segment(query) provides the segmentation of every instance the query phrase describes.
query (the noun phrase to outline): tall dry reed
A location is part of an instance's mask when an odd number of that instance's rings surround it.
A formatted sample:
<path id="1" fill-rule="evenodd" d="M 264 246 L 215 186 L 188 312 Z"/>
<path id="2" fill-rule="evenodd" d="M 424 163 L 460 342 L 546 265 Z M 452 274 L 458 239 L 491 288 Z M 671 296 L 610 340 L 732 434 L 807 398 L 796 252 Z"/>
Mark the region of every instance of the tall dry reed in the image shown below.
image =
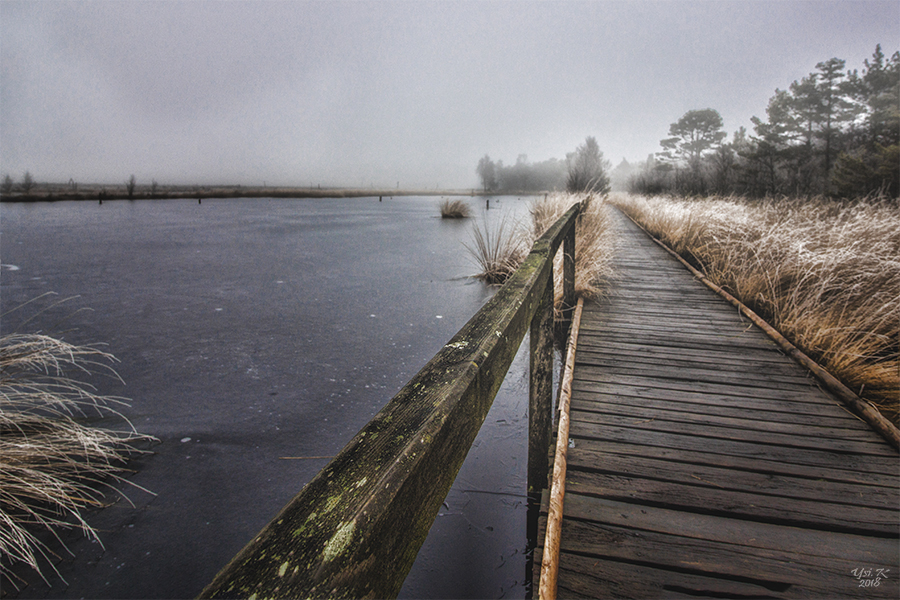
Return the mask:
<path id="1" fill-rule="evenodd" d="M 82 422 L 88 416 L 120 416 L 113 407 L 124 403 L 121 399 L 100 395 L 79 376 L 102 371 L 117 377 L 111 367 L 114 357 L 95 348 L 73 345 L 45 335 L 25 334 L 7 334 L 0 337 L 0 553 L 3 557 L 0 572 L 15 586 L 17 581 L 11 567 L 22 563 L 41 574 L 42 563 L 52 566 L 51 551 L 39 540 L 40 530 L 49 530 L 58 539 L 58 529 L 80 528 L 88 537 L 100 540 L 82 515 L 83 510 L 104 505 L 104 489 L 121 480 L 125 460 L 134 450 L 133 441 L 152 439 L 136 433 L 132 428 L 125 431 L 113 431 L 90 426 Z"/>
<path id="2" fill-rule="evenodd" d="M 575 282 L 575 295 L 587 298 L 596 298 L 603 293 L 603 283 L 613 277 L 612 260 L 615 243 L 609 206 L 604 197 L 590 194 L 568 194 L 559 193 L 548 195 L 534 202 L 530 208 L 531 224 L 528 241 L 529 247 L 575 203 L 581 201 L 587 201 L 586 206 L 576 223 Z M 556 255 L 554 266 L 555 308 L 561 311 L 563 299 L 562 262 L 564 257 L 561 252 Z"/>
<path id="3" fill-rule="evenodd" d="M 576 202 L 588 200 L 586 207 L 576 223 L 576 273 L 575 282 L 576 294 L 588 298 L 598 296 L 602 291 L 602 283 L 612 275 L 611 261 L 614 244 L 609 207 L 603 198 L 594 195 L 557 193 L 547 195 L 533 202 L 529 209 L 530 221 L 528 225 L 512 225 L 504 218 L 493 232 L 486 226 L 483 230 L 478 224 L 473 230 L 473 245 L 465 245 L 478 264 L 480 270 L 477 276 L 490 283 L 503 283 L 519 266 L 536 240 Z M 556 310 L 561 310 L 563 297 L 562 268 L 563 254 L 559 251 L 554 262 L 555 303 Z"/>
<path id="4" fill-rule="evenodd" d="M 876 199 L 853 202 L 841 202 L 825 199 L 774 199 L 753 201 L 732 197 L 694 199 L 616 195 L 612 201 L 661 240 L 704 271 L 710 279 L 747 304 L 795 344 L 861 396 L 875 404 L 896 424 L 900 413 L 900 345 L 900 207 L 894 202 Z"/>
<path id="5" fill-rule="evenodd" d="M 508 216 L 504 216 L 494 230 L 486 222 L 484 227 L 476 223 L 472 230 L 472 243 L 464 245 L 477 264 L 479 270 L 476 277 L 490 284 L 502 284 L 509 276 L 513 274 L 527 255 L 528 249 L 516 223 L 511 222 Z"/>

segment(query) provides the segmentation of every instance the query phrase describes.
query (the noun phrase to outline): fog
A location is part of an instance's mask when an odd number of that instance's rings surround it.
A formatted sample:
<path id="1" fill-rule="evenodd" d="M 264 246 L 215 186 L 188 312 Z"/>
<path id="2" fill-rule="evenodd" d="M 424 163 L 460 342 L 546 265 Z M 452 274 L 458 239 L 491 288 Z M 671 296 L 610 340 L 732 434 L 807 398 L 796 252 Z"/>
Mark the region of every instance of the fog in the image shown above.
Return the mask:
<path id="1" fill-rule="evenodd" d="M 19 179 L 27 169 L 37 181 L 122 182 L 134 173 L 139 183 L 208 183 L 466 188 L 477 186 L 476 163 L 485 154 L 509 163 L 525 153 L 532 162 L 563 157 L 591 135 L 611 162 L 643 160 L 658 148 L 670 125 L 688 110 L 709 107 L 720 111 L 729 134 L 764 113 L 769 98 L 831 57 L 847 59 L 847 68 L 860 68 L 879 42 L 888 56 L 900 46 L 900 5 L 896 1 L 656 2 L 41 2 L 4 0 L 0 5 L 0 174 Z"/>

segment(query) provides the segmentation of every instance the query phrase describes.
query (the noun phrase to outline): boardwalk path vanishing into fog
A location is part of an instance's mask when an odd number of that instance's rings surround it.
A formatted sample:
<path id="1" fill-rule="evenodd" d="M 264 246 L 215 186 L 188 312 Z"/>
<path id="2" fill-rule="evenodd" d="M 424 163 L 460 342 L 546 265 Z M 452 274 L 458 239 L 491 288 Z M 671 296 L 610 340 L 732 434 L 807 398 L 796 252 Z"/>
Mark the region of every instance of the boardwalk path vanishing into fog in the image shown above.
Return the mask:
<path id="1" fill-rule="evenodd" d="M 617 211 L 616 219 L 621 241 L 616 260 L 618 275 L 606 299 L 585 305 L 578 342 L 571 405 L 571 423 L 558 581 L 558 597 L 627 598 L 675 597 L 898 598 L 898 454 L 882 438 L 820 388 L 807 371 L 782 354 L 774 343 Z M 535 558 L 535 591 L 540 574 L 540 548 Z M 542 516 L 539 540 L 543 540 L 545 524 Z"/>

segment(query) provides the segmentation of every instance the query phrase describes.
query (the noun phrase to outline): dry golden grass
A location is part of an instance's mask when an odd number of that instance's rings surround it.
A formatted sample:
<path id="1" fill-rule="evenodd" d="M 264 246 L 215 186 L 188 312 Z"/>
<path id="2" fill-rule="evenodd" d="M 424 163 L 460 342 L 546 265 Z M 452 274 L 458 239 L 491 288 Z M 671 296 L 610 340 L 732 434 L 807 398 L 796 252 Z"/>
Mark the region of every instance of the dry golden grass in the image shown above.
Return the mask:
<path id="1" fill-rule="evenodd" d="M 731 197 L 696 199 L 618 195 L 612 201 L 661 240 L 706 273 L 709 278 L 747 304 L 795 344 L 861 396 L 875 404 L 894 424 L 898 422 L 900 395 L 900 209 L 895 202 L 876 199 L 853 202 L 789 199 L 754 201 Z"/>
<path id="2" fill-rule="evenodd" d="M 576 295 L 587 299 L 599 297 L 603 290 L 603 283 L 612 277 L 612 257 L 615 243 L 609 206 L 603 197 L 589 194 L 567 194 L 560 193 L 548 195 L 532 204 L 530 210 L 532 225 L 527 244 L 531 245 L 576 202 L 587 200 L 587 206 L 580 216 L 576 224 L 576 240 L 575 289 Z M 556 257 L 554 266 L 555 304 L 557 310 L 561 309 L 563 296 L 562 281 L 562 264 L 563 256 L 561 252 Z"/>
<path id="3" fill-rule="evenodd" d="M 504 217 L 500 221 L 496 229 L 492 231 L 486 223 L 483 229 L 479 224 L 475 224 L 472 231 L 472 245 L 464 244 L 466 248 L 477 264 L 479 269 L 476 277 L 490 284 L 502 284 L 509 276 L 513 274 L 527 255 L 530 247 L 526 245 L 517 225 L 511 224 L 508 217 Z"/>
<path id="4" fill-rule="evenodd" d="M 15 576 L 9 568 L 21 562 L 40 573 L 42 563 L 50 564 L 49 551 L 37 538 L 38 530 L 45 529 L 56 535 L 58 530 L 76 527 L 99 542 L 98 536 L 81 515 L 84 509 L 104 505 L 103 489 L 120 478 L 127 455 L 135 450 L 129 443 L 148 438 L 132 430 L 113 431 L 92 427 L 81 422 L 88 414 L 121 416 L 111 406 L 123 403 L 120 399 L 97 395 L 91 385 L 73 377 L 76 373 L 86 374 L 100 370 L 116 376 L 110 365 L 115 357 L 91 347 L 75 346 L 45 335 L 7 334 L 0 338 L 0 552 L 3 556 L 0 571 L 15 585 Z"/>
<path id="5" fill-rule="evenodd" d="M 614 240 L 611 231 L 611 220 L 608 205 L 603 198 L 589 195 L 557 193 L 548 195 L 534 202 L 530 207 L 531 222 L 528 226 L 510 225 L 508 219 L 503 219 L 494 232 L 476 225 L 473 231 L 473 245 L 465 245 L 478 265 L 480 270 L 476 277 L 493 284 L 503 283 L 518 267 L 525 258 L 535 241 L 575 203 L 584 200 L 589 200 L 576 225 L 576 273 L 575 282 L 576 294 L 586 298 L 597 297 L 602 293 L 602 282 L 612 276 L 611 262 Z M 554 265 L 555 307 L 558 312 L 562 306 L 562 267 L 563 255 L 560 251 L 556 256 Z"/>

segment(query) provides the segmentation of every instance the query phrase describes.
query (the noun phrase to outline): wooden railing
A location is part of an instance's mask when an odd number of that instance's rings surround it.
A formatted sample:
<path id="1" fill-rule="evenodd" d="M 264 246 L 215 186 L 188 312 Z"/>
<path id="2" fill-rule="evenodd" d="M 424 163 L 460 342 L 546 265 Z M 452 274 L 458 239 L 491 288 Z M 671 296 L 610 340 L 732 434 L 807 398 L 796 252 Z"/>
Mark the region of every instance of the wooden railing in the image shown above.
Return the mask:
<path id="1" fill-rule="evenodd" d="M 546 485 L 552 418 L 553 340 L 553 258 L 563 244 L 564 315 L 574 306 L 575 223 L 582 206 L 577 203 L 538 240 L 524 262 L 497 293 L 443 348 L 251 542 L 231 560 L 203 591 L 200 598 L 314 598 L 395 598 L 483 422 L 526 332 L 530 330 L 529 465 L 528 490 L 539 490 Z"/>

